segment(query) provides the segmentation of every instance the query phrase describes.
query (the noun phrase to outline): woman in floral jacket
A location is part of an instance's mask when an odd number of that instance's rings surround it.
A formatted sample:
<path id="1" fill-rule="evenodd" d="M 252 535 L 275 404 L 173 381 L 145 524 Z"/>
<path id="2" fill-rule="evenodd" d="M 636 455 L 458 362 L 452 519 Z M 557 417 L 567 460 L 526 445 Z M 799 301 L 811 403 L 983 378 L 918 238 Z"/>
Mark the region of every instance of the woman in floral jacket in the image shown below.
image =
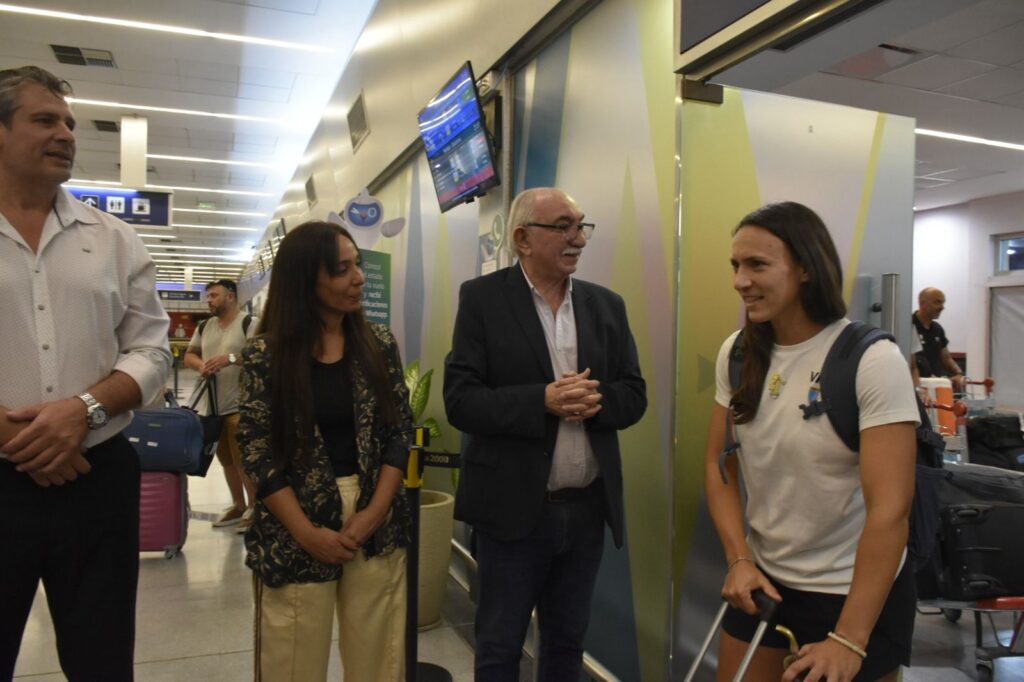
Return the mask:
<path id="1" fill-rule="evenodd" d="M 258 490 L 254 522 L 246 536 L 247 564 L 254 572 L 256 680 L 326 680 L 334 613 L 339 621 L 339 645 L 346 679 L 383 681 L 404 679 L 405 550 L 410 538 L 410 514 L 403 484 L 412 421 L 397 343 L 387 326 L 368 323 L 362 310 L 363 275 L 358 248 L 345 228 L 315 220 L 293 229 L 280 244 L 258 336 L 250 340 L 243 354 L 242 392 L 238 438 L 247 471 Z"/>

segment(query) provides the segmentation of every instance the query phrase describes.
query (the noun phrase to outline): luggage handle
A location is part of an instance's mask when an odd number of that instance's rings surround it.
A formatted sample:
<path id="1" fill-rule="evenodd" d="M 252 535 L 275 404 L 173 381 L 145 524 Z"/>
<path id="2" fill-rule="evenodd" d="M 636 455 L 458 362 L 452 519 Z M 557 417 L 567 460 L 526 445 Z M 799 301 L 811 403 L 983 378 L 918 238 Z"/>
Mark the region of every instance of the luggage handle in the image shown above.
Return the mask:
<path id="1" fill-rule="evenodd" d="M 758 609 L 760 622 L 752 640 L 734 678 L 734 682 L 740 682 L 745 674 L 755 652 L 768 627 L 773 624 L 778 614 L 779 603 L 770 598 L 763 590 L 758 589 L 751 592 L 751 597 Z M 728 602 L 723 601 L 714 621 L 705 638 L 697 655 L 683 682 L 692 682 L 716 634 L 720 627 L 729 606 Z"/>

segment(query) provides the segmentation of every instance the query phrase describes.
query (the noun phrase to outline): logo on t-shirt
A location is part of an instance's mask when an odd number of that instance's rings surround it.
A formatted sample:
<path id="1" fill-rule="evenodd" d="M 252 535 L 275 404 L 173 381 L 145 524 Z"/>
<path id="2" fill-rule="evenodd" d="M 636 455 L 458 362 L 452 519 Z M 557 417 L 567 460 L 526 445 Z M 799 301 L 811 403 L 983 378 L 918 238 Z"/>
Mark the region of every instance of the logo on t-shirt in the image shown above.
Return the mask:
<path id="1" fill-rule="evenodd" d="M 810 382 L 808 393 L 808 404 L 821 401 L 820 380 L 821 371 L 811 371 Z"/>

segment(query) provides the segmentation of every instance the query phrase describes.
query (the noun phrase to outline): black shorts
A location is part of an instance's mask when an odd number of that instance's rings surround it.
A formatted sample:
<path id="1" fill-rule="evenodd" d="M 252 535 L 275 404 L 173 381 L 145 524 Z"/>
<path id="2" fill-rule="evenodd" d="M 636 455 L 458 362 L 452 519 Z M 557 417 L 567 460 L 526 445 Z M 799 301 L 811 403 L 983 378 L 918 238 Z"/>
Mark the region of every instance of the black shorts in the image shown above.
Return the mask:
<path id="1" fill-rule="evenodd" d="M 877 680 L 902 665 L 909 666 L 916 608 L 916 589 L 909 556 L 892 587 L 867 644 L 867 656 L 853 682 L 867 682 Z M 779 609 L 778 623 L 791 629 L 800 645 L 818 642 L 827 638 L 827 633 L 834 630 L 846 599 L 846 595 L 795 590 L 784 586 L 765 574 L 779 592 L 783 599 Z M 722 629 L 731 636 L 741 641 L 750 643 L 760 619 L 730 606 L 723 621 Z M 788 639 L 771 629 L 765 635 L 761 645 L 766 647 L 788 649 Z"/>

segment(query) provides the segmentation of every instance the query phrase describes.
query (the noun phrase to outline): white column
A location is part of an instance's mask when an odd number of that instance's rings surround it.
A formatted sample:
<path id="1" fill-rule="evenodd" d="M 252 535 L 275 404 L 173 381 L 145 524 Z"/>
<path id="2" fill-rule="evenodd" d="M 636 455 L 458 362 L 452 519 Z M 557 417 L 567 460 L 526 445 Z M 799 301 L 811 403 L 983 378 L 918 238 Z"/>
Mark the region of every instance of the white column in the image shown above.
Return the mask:
<path id="1" fill-rule="evenodd" d="M 127 115 L 121 117 L 121 150 L 120 157 L 121 169 L 120 180 L 125 187 L 142 188 L 146 185 L 146 163 L 148 128 L 148 118 L 141 116 Z"/>
<path id="2" fill-rule="evenodd" d="M 187 265 L 184 271 L 184 289 L 188 291 L 193 290 L 193 267 Z"/>

